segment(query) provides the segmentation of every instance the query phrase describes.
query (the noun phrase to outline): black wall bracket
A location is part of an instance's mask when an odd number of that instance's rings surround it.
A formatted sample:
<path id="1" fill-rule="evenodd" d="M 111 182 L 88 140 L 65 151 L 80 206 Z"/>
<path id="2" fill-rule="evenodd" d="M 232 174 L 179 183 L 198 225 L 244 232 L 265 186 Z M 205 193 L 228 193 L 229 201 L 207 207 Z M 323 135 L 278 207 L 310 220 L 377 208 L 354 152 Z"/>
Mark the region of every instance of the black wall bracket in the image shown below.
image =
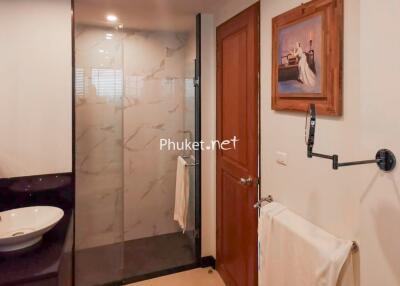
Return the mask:
<path id="1" fill-rule="evenodd" d="M 338 155 L 327 155 L 313 152 L 315 134 L 316 120 L 316 116 L 315 105 L 311 103 L 309 110 L 308 116 L 306 122 L 306 133 L 307 153 L 307 157 L 310 158 L 315 157 L 332 160 L 332 167 L 336 170 L 342 167 L 358 165 L 372 164 L 376 164 L 382 171 L 389 172 L 395 168 L 396 164 L 396 158 L 393 152 L 387 149 L 383 149 L 379 150 L 376 154 L 375 159 L 367 160 L 346 162 L 340 163 Z M 307 136 L 307 131 L 308 133 L 308 139 Z"/>

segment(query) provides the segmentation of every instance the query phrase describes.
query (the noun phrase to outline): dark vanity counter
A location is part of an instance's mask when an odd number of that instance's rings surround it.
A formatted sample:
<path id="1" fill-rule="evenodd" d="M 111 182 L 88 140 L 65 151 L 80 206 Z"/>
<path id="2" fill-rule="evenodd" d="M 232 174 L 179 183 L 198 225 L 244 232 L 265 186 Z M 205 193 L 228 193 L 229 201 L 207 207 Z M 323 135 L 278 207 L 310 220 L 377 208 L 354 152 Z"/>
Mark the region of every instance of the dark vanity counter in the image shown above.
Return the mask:
<path id="1" fill-rule="evenodd" d="M 42 241 L 38 244 L 30 249 L 14 253 L 0 253 L 0 286 L 19 285 L 29 286 L 38 285 L 44 286 L 51 285 L 71 285 L 72 275 L 72 247 L 73 245 L 72 212 L 70 211 L 65 213 L 63 218 L 54 228 L 44 235 Z"/>
<path id="2" fill-rule="evenodd" d="M 52 175 L 7 179 L 0 179 L 0 211 L 23 207 L 39 205 L 48 205 L 60 207 L 64 210 L 64 216 L 56 226 L 44 235 L 42 241 L 28 249 L 15 252 L 5 253 L 0 253 L 0 286 L 71 286 L 73 277 L 73 194 L 74 196 L 72 174 L 57 174 Z"/>

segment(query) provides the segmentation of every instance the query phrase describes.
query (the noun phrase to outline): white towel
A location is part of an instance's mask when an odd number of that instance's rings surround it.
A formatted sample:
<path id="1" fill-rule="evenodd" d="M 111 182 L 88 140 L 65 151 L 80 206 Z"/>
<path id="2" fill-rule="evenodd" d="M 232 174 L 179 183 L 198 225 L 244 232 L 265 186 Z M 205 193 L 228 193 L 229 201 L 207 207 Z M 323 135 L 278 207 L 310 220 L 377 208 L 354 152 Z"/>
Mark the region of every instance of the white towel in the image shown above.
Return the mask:
<path id="1" fill-rule="evenodd" d="M 179 156 L 177 162 L 176 186 L 175 195 L 174 219 L 179 225 L 182 229 L 184 233 L 187 226 L 187 222 L 189 199 L 189 183 L 190 185 L 189 176 L 189 171 L 187 167 L 186 168 L 187 163 L 183 158 Z"/>
<path id="2" fill-rule="evenodd" d="M 259 286 L 336 286 L 340 272 L 351 250 L 353 242 L 337 238 L 288 210 L 279 203 L 273 202 L 263 207 L 261 210 L 258 229 L 259 243 Z"/>

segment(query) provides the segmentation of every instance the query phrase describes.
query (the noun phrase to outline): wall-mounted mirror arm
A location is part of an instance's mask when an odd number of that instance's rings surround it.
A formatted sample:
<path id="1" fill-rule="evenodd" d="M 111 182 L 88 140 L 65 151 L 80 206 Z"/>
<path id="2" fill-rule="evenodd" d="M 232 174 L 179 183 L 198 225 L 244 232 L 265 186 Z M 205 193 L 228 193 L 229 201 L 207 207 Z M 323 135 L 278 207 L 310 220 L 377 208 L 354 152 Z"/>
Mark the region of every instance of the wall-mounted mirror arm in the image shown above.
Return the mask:
<path id="1" fill-rule="evenodd" d="M 396 158 L 394 154 L 390 150 L 386 149 L 382 149 L 378 151 L 374 159 L 369 160 L 355 161 L 339 163 L 339 155 L 327 155 L 313 152 L 314 140 L 315 134 L 316 118 L 316 114 L 315 105 L 311 103 L 306 121 L 306 132 L 307 153 L 307 157 L 310 158 L 315 157 L 332 160 L 333 164 L 332 165 L 333 169 L 337 170 L 341 167 L 370 164 L 377 164 L 380 169 L 387 172 L 391 171 L 395 168 L 396 164 Z M 307 135 L 308 131 L 308 137 Z"/>

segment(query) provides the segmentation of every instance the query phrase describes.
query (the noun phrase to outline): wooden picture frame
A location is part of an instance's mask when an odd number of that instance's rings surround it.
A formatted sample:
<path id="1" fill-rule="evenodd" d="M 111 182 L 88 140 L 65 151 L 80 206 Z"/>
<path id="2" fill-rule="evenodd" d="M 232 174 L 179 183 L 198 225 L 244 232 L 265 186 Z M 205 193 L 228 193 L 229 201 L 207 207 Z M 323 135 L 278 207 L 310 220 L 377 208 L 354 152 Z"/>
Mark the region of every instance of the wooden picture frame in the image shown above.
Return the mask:
<path id="1" fill-rule="evenodd" d="M 342 112 L 342 54 L 343 32 L 343 0 L 313 0 L 276 17 L 272 18 L 272 109 L 279 111 L 307 111 L 310 103 L 315 103 L 318 114 L 340 116 Z"/>

